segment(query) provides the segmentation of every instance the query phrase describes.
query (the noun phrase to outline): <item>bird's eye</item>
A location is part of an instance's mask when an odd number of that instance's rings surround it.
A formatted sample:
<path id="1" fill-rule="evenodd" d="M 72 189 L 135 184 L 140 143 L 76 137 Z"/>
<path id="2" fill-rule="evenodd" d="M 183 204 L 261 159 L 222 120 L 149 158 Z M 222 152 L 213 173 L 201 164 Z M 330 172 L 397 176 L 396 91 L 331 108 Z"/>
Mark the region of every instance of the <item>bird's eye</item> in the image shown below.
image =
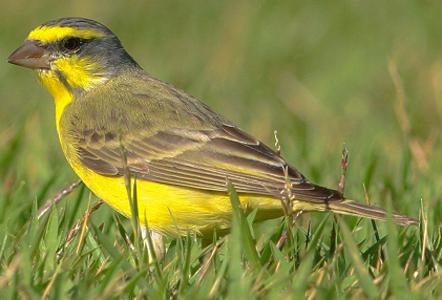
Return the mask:
<path id="1" fill-rule="evenodd" d="M 74 51 L 79 49 L 82 43 L 82 40 L 78 38 L 71 37 L 63 40 L 62 45 L 63 49 L 70 51 Z"/>

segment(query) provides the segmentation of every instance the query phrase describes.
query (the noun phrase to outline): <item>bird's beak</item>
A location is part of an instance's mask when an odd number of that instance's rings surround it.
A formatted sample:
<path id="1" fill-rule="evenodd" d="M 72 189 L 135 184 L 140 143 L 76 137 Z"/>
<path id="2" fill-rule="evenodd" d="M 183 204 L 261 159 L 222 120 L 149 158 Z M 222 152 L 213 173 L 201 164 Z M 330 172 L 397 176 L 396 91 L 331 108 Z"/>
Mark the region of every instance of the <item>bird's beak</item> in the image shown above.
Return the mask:
<path id="1" fill-rule="evenodd" d="M 24 44 L 14 51 L 8 58 L 8 62 L 14 64 L 32 69 L 50 69 L 49 58 L 48 51 L 42 47 L 37 45 L 34 41 L 25 41 Z"/>

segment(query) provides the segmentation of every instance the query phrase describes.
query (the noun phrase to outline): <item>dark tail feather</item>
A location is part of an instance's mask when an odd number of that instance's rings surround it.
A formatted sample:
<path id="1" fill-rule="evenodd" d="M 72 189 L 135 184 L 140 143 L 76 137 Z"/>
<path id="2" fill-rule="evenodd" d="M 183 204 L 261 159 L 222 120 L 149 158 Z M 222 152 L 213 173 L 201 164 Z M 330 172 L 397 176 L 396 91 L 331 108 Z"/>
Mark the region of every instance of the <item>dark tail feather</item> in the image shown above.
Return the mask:
<path id="1" fill-rule="evenodd" d="M 328 209 L 336 213 L 355 216 L 368 218 L 376 220 L 384 220 L 387 218 L 387 214 L 385 210 L 377 207 L 372 206 L 368 206 L 351 200 L 344 200 L 332 201 L 328 203 Z M 418 220 L 413 218 L 397 214 L 393 214 L 392 216 L 395 223 L 399 225 L 406 226 L 416 224 L 418 224 Z"/>

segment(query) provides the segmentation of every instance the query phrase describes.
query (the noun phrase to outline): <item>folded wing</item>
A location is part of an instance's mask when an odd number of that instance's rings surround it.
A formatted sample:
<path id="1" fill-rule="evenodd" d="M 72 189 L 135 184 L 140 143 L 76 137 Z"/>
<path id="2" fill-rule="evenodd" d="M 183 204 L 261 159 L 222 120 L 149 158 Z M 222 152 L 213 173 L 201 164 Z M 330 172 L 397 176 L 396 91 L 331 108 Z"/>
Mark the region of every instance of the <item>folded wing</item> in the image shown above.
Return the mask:
<path id="1" fill-rule="evenodd" d="M 226 178 L 231 181 L 239 193 L 256 194 L 280 197 L 286 186 L 290 185 L 292 193 L 299 199 L 320 202 L 343 198 L 338 192 L 317 186 L 308 182 L 302 174 L 288 165 L 286 161 L 265 145 L 233 126 L 225 124 L 214 130 L 200 130 L 180 128 L 171 128 L 148 133 L 141 130 L 127 134 L 120 139 L 116 132 L 89 131 L 78 144 L 77 151 L 80 160 L 85 166 L 99 174 L 106 176 L 123 176 L 125 156 L 127 161 L 127 166 L 132 175 L 139 179 L 195 189 L 219 192 L 226 192 Z"/>

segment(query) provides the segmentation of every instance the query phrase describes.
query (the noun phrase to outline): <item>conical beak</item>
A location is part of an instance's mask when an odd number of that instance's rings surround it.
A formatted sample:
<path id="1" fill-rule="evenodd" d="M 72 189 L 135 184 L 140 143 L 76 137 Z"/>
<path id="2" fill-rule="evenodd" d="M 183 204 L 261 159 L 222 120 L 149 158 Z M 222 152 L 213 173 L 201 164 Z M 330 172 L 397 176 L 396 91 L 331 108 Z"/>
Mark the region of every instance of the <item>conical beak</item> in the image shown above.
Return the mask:
<path id="1" fill-rule="evenodd" d="M 50 66 L 48 56 L 48 51 L 45 49 L 39 46 L 33 41 L 25 41 L 24 44 L 14 51 L 8 58 L 8 62 L 14 64 L 32 69 L 50 69 Z"/>

